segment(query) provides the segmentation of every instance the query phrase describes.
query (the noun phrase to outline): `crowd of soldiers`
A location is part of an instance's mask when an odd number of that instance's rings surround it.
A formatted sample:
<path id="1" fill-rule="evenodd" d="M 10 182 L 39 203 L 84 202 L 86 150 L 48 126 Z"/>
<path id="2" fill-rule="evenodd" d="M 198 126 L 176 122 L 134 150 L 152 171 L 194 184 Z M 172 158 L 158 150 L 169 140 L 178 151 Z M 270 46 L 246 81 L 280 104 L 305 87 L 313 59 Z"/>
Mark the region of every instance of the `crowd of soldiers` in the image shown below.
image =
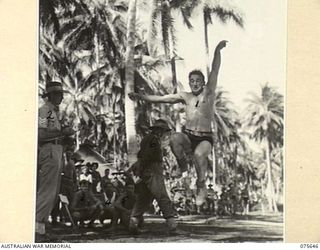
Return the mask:
<path id="1" fill-rule="evenodd" d="M 88 226 L 93 226 L 96 220 L 102 227 L 107 219 L 111 220 L 111 228 L 114 229 L 119 221 L 123 226 L 128 226 L 131 210 L 135 201 L 134 190 L 134 183 L 131 177 L 124 172 L 116 172 L 110 173 L 110 168 L 105 168 L 103 177 L 97 170 L 100 165 L 96 162 L 83 164 L 84 161 L 78 153 L 67 152 L 67 161 L 63 169 L 61 176 L 61 180 L 60 195 L 55 207 L 51 213 L 51 226 L 58 226 L 70 224 L 81 227 Z"/>
<path id="2" fill-rule="evenodd" d="M 61 226 L 71 224 L 82 227 L 99 226 L 110 226 L 110 230 L 114 230 L 119 225 L 128 228 L 131 213 L 136 200 L 135 189 L 135 184 L 131 176 L 127 173 L 123 171 L 110 172 L 110 168 L 105 168 L 103 177 L 98 170 L 99 164 L 95 162 L 84 164 L 79 154 L 75 153 L 67 152 L 67 158 L 61 176 L 60 198 L 57 203 L 51 214 L 51 226 Z M 237 214 L 248 214 L 249 210 L 249 194 L 247 186 L 236 187 L 233 183 L 226 186 L 222 186 L 219 191 L 214 189 L 212 184 L 208 185 L 206 201 L 202 206 L 197 206 L 195 200 L 196 198 L 195 189 L 191 189 L 187 182 L 188 178 L 181 179 L 167 178 L 165 182 L 166 188 L 174 207 L 176 213 L 175 217 L 186 215 L 194 215 L 203 214 L 217 216 L 231 216 Z M 147 212 L 150 215 L 162 213 L 156 201 L 154 201 Z M 66 197 L 67 204 L 64 204 L 64 197 Z"/>
<path id="3" fill-rule="evenodd" d="M 221 193 L 214 189 L 212 184 L 208 184 L 207 195 L 206 200 L 203 205 L 197 207 L 195 200 L 195 190 L 192 190 L 184 188 L 177 188 L 175 187 L 171 189 L 173 203 L 177 211 L 181 215 L 190 215 L 203 214 L 217 216 L 230 216 L 238 214 L 245 215 L 249 213 L 249 207 L 254 201 L 249 202 L 249 193 L 246 187 L 241 188 L 239 187 L 235 187 L 233 183 L 232 183 L 227 186 L 222 186 Z"/>

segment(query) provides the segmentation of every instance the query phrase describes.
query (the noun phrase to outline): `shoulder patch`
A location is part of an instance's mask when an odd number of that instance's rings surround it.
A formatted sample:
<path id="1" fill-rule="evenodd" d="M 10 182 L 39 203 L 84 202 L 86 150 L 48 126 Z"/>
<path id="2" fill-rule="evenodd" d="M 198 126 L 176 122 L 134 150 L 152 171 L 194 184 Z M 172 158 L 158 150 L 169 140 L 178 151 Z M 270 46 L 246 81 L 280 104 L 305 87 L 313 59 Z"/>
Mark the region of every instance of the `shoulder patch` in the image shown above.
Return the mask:
<path id="1" fill-rule="evenodd" d="M 39 117 L 39 123 L 38 124 L 39 128 L 47 128 L 48 126 L 48 120 L 45 118 L 43 118 Z"/>

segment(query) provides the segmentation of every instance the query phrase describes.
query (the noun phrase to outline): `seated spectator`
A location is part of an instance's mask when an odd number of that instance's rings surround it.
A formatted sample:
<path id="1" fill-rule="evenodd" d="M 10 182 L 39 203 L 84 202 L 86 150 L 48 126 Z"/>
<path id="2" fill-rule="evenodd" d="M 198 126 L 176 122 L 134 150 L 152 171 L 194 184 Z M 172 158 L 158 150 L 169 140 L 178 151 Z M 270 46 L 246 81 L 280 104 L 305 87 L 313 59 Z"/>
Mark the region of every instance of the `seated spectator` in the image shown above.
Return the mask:
<path id="1" fill-rule="evenodd" d="M 105 181 L 106 182 L 110 180 L 109 176 L 110 174 L 110 169 L 108 168 L 106 168 L 104 172 L 104 175 L 105 176 L 101 177 L 101 181 Z"/>
<path id="2" fill-rule="evenodd" d="M 104 202 L 103 208 L 103 212 L 99 218 L 100 219 L 100 223 L 103 224 L 106 219 L 111 219 L 111 228 L 109 229 L 113 230 L 117 224 L 117 223 L 119 216 L 116 210 L 114 205 L 117 198 L 118 198 L 118 194 L 117 191 L 109 178 L 110 169 L 106 169 L 105 171 L 105 175 L 101 178 L 101 186 L 103 197 L 103 204 Z"/>
<path id="3" fill-rule="evenodd" d="M 213 186 L 214 185 L 210 184 L 208 186 L 206 202 L 208 207 L 208 210 L 209 214 L 216 214 L 217 208 L 217 203 L 218 199 L 217 192 L 212 188 Z"/>
<path id="4" fill-rule="evenodd" d="M 67 163 L 63 164 L 63 167 L 61 175 L 61 181 L 59 193 L 65 195 L 70 203 L 72 201 L 74 194 L 77 190 L 77 179 L 76 174 L 75 163 L 80 163 L 80 165 L 83 161 L 80 155 L 71 151 L 67 151 L 66 154 L 66 162 Z M 58 197 L 57 201 L 54 208 L 51 213 L 51 222 L 53 226 L 60 226 L 64 224 L 67 220 L 68 216 L 67 212 L 64 206 L 61 206 L 61 210 L 60 207 L 60 198 Z M 58 221 L 58 216 L 60 219 L 59 223 Z"/>
<path id="5" fill-rule="evenodd" d="M 185 214 L 185 204 L 184 197 L 180 196 L 177 203 L 175 203 L 175 208 L 178 213 L 178 214 L 183 215 Z"/>
<path id="6" fill-rule="evenodd" d="M 125 191 L 125 183 L 124 179 L 123 174 L 117 174 L 112 181 L 112 183 L 114 187 L 115 188 L 117 193 L 119 194 Z"/>
<path id="7" fill-rule="evenodd" d="M 111 183 L 111 179 L 109 178 L 110 170 L 109 168 L 105 169 L 104 174 L 104 175 L 105 176 L 101 177 L 101 188 L 102 194 L 106 188 L 107 183 Z"/>
<path id="8" fill-rule="evenodd" d="M 230 211 L 232 215 L 235 215 L 237 210 L 237 189 L 233 183 L 230 183 L 229 186 L 228 194 L 229 198 L 229 203 Z"/>
<path id="9" fill-rule="evenodd" d="M 196 214 L 196 211 L 195 204 L 192 203 L 192 199 L 186 199 L 185 206 L 185 215 L 189 215 Z"/>
<path id="10" fill-rule="evenodd" d="M 75 165 L 81 165 L 84 161 L 79 154 L 75 153 L 67 152 L 66 154 L 67 162 L 63 168 L 61 183 L 60 193 L 66 196 L 69 202 L 70 205 L 72 201 L 74 196 L 74 195 L 77 190 L 77 182 L 76 169 Z M 68 215 L 66 210 L 64 206 L 63 205 L 61 210 L 62 212 L 60 220 L 61 222 L 68 221 Z"/>
<path id="11" fill-rule="evenodd" d="M 129 225 L 130 217 L 131 212 L 136 201 L 136 197 L 134 193 L 134 183 L 130 181 L 128 181 L 125 186 L 125 192 L 122 193 L 117 199 L 114 204 L 114 206 L 117 212 L 122 224 L 126 227 L 130 226 Z"/>
<path id="12" fill-rule="evenodd" d="M 70 154 L 67 152 L 66 156 L 67 160 L 67 162 L 63 169 L 61 181 L 61 194 L 65 195 L 68 199 L 69 203 L 71 203 L 75 192 L 77 191 L 77 184 L 76 167 L 83 166 L 82 164 L 84 161 L 79 154 L 76 153 Z"/>
<path id="13" fill-rule="evenodd" d="M 105 198 L 105 203 L 110 205 L 114 205 L 115 200 L 118 198 L 118 194 L 117 191 L 111 181 L 110 182 L 106 182 L 104 186 L 102 187 L 104 196 Z"/>
<path id="14" fill-rule="evenodd" d="M 92 163 L 91 168 L 91 172 L 90 172 L 92 176 L 92 190 L 94 194 L 98 193 L 97 190 L 98 183 L 102 182 L 101 181 L 101 176 L 99 172 L 97 170 L 99 166 L 97 162 L 93 162 L 95 163 Z"/>
<path id="15" fill-rule="evenodd" d="M 89 171 L 89 167 L 92 165 L 89 163 L 85 164 L 87 165 L 81 167 L 81 173 L 79 178 L 81 183 L 82 179 L 83 180 L 87 181 L 89 184 L 89 189 L 92 190 L 92 176 Z"/>
<path id="16" fill-rule="evenodd" d="M 185 190 L 176 186 L 171 189 L 172 197 L 172 199 L 171 199 L 176 210 L 179 214 L 183 214 L 182 203 L 181 201 L 183 201 L 185 196 Z"/>
<path id="17" fill-rule="evenodd" d="M 218 215 L 230 215 L 230 201 L 229 194 L 225 186 L 223 186 L 222 189 L 222 191 L 220 195 L 220 199 L 218 203 Z"/>
<path id="18" fill-rule="evenodd" d="M 81 180 L 80 183 L 80 190 L 75 193 L 73 201 L 72 200 L 71 206 L 72 216 L 76 224 L 80 221 L 80 225 L 83 225 L 85 220 L 90 220 L 91 224 L 93 224 L 94 220 L 99 218 L 103 212 L 103 204 L 100 200 L 95 197 L 91 190 L 89 190 L 89 183 L 85 180 Z"/>
<path id="19" fill-rule="evenodd" d="M 80 186 L 80 176 L 82 173 L 82 167 L 86 166 L 82 164 L 84 163 L 77 161 L 75 163 L 76 182 L 76 190 L 78 190 Z"/>

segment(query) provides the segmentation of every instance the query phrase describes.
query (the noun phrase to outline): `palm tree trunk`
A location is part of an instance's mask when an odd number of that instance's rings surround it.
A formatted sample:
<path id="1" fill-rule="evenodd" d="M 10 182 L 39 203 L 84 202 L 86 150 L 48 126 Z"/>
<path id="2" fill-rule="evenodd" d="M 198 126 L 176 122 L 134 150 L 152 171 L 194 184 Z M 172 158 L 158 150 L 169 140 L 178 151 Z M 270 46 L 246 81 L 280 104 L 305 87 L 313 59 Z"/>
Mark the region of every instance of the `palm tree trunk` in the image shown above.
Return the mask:
<path id="1" fill-rule="evenodd" d="M 99 94 L 97 97 L 98 107 L 98 113 L 100 116 L 103 112 L 103 106 L 100 101 L 101 101 L 100 87 L 100 67 L 99 48 L 99 41 L 98 30 L 97 30 L 94 35 L 94 54 L 96 65 L 96 69 L 98 69 L 97 85 L 97 89 Z M 100 145 L 101 133 L 101 121 L 99 118 L 97 121 L 96 127 L 97 125 L 97 138 L 96 138 L 98 145 Z M 100 153 L 102 153 L 102 149 L 98 148 L 100 149 Z"/>
<path id="2" fill-rule="evenodd" d="M 129 4 L 127 24 L 127 40 L 126 59 L 125 82 L 126 80 L 125 89 L 125 119 L 127 142 L 128 162 L 130 167 L 137 159 L 138 145 L 136 136 L 135 121 L 135 102 L 129 98 L 128 93 L 134 92 L 134 56 L 135 34 L 136 12 L 136 4 L 137 0 L 130 0 Z"/>
<path id="3" fill-rule="evenodd" d="M 275 192 L 276 190 L 275 194 L 275 198 L 277 202 L 278 201 L 280 200 L 280 178 L 279 176 L 276 180 L 276 187 Z"/>
<path id="4" fill-rule="evenodd" d="M 170 12 L 169 6 L 169 2 L 166 0 L 162 2 L 161 17 L 161 27 L 164 51 L 165 53 L 166 59 L 170 60 L 170 39 L 169 35 L 170 27 L 167 19 L 170 18 L 171 13 Z"/>
<path id="5" fill-rule="evenodd" d="M 177 78 L 176 67 L 175 58 L 173 54 L 171 60 L 171 64 L 172 80 L 173 89 L 173 92 L 176 93 L 177 93 Z M 179 110 L 179 104 L 176 104 L 172 106 L 173 111 L 175 119 L 175 130 L 176 132 L 180 132 L 182 131 L 180 119 Z"/>
<path id="6" fill-rule="evenodd" d="M 173 52 L 174 51 L 172 43 L 169 41 L 173 41 L 172 37 L 173 35 L 173 30 L 171 26 L 169 24 L 170 21 L 166 19 L 171 19 L 171 13 L 169 1 L 165 0 L 163 3 L 161 16 L 162 28 L 163 48 L 164 46 L 165 55 L 167 60 L 170 61 L 172 77 L 172 84 L 174 89 L 174 93 L 177 93 L 177 84 L 176 69 L 175 58 Z M 171 38 L 170 40 L 170 36 L 171 34 Z"/>
<path id="7" fill-rule="evenodd" d="M 171 60 L 171 64 L 172 80 L 172 84 L 174 89 L 174 93 L 177 93 L 177 80 L 176 67 L 175 58 L 176 57 L 172 56 Z"/>
<path id="8" fill-rule="evenodd" d="M 272 198 L 272 193 L 271 189 L 272 189 L 271 165 L 269 151 L 269 147 L 267 139 L 266 138 L 265 147 L 266 156 L 267 174 L 267 180 L 268 178 L 266 192 L 268 202 L 268 206 L 270 211 L 273 211 Z"/>
<path id="9" fill-rule="evenodd" d="M 154 48 L 156 39 L 155 39 L 157 31 L 156 30 L 155 21 L 157 18 L 157 12 L 158 4 L 158 0 L 153 0 L 151 6 L 149 25 L 148 34 L 148 42 L 147 40 L 148 51 L 151 57 L 155 57 L 156 56 Z"/>
<path id="10" fill-rule="evenodd" d="M 216 183 L 216 174 L 218 163 L 217 145 L 217 126 L 215 121 L 213 120 L 211 124 L 213 133 L 213 139 L 212 156 L 212 165 L 213 183 L 212 183 L 215 187 Z"/>
<path id="11" fill-rule="evenodd" d="M 77 119 L 76 117 L 77 124 L 76 139 L 76 147 L 75 151 L 79 150 L 80 146 L 80 141 L 79 137 L 80 131 L 80 115 L 79 104 L 76 100 L 75 102 L 76 106 Z"/>
<path id="12" fill-rule="evenodd" d="M 117 157 L 118 157 L 116 149 L 116 126 L 115 121 L 116 123 L 115 114 L 115 108 L 116 98 L 114 98 L 113 109 L 113 157 L 114 159 L 113 163 L 115 168 L 118 169 L 117 162 Z"/>
<path id="13" fill-rule="evenodd" d="M 174 29 L 171 25 L 169 28 L 170 33 L 169 34 L 169 56 L 171 67 L 172 79 L 172 83 L 174 90 L 174 91 L 172 92 L 177 93 L 177 79 L 176 64 L 175 43 L 174 44 L 175 37 Z M 169 7 L 168 14 L 171 19 L 171 12 Z"/>
<path id="14" fill-rule="evenodd" d="M 208 77 L 210 72 L 209 71 L 209 53 L 208 36 L 208 24 L 205 10 L 203 10 L 204 27 L 204 35 L 205 45 L 206 61 L 206 65 L 207 77 Z"/>
<path id="15" fill-rule="evenodd" d="M 178 88 L 177 79 L 176 67 L 175 56 L 173 55 L 171 55 L 171 61 L 170 59 L 171 64 L 172 80 L 173 92 L 176 93 L 177 93 L 177 86 Z M 176 104 L 172 106 L 175 119 L 175 130 L 176 132 L 180 132 L 182 131 L 180 118 L 179 111 L 179 104 Z"/>
<path id="16" fill-rule="evenodd" d="M 275 198 L 274 186 L 272 180 L 271 164 L 270 151 L 269 142 L 267 137 L 266 139 L 265 145 L 266 155 L 267 173 L 268 182 L 267 185 L 267 193 L 266 191 L 268 201 L 269 209 L 269 210 L 273 212 L 277 212 L 278 211 L 277 208 Z"/>
<path id="17" fill-rule="evenodd" d="M 216 150 L 214 145 L 212 148 L 212 179 L 213 177 L 212 185 L 215 186 L 216 186 L 216 169 L 217 163 Z"/>
<path id="18" fill-rule="evenodd" d="M 265 191 L 264 185 L 262 180 L 263 178 L 260 179 L 261 191 L 261 208 L 263 216 L 265 214 L 264 201 L 264 196 L 265 194 L 266 196 Z"/>

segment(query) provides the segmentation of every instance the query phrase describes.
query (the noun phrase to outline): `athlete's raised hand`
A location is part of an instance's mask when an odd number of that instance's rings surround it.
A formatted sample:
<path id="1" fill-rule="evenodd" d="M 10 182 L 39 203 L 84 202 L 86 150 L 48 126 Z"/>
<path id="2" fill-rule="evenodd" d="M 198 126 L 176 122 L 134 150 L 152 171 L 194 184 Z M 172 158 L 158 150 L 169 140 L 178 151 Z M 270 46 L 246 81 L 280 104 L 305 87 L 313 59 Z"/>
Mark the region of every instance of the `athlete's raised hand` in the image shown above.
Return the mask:
<path id="1" fill-rule="evenodd" d="M 224 48 L 225 47 L 226 47 L 228 41 L 224 40 L 223 40 L 221 41 L 220 41 L 216 48 L 220 50 Z"/>

